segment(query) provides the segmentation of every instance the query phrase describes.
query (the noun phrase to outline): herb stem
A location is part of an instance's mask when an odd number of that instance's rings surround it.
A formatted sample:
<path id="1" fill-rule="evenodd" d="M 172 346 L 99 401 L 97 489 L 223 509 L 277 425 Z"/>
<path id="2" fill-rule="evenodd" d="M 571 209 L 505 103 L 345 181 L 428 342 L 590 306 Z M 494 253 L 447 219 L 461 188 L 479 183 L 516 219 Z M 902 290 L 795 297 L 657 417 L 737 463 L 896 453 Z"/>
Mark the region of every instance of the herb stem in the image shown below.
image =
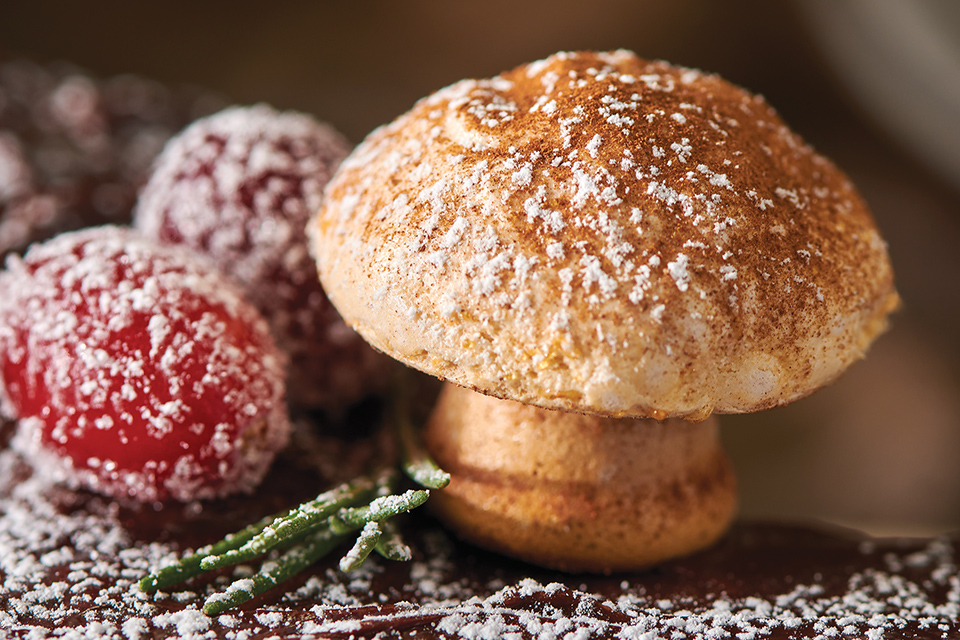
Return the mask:
<path id="1" fill-rule="evenodd" d="M 328 518 L 346 507 L 363 501 L 372 495 L 376 487 L 375 481 L 367 475 L 318 495 L 314 500 L 304 503 L 275 519 L 243 544 L 219 554 L 209 554 L 200 561 L 200 569 L 207 571 L 251 560 L 265 553 L 301 532 L 316 529 L 324 525 Z"/>
<path id="2" fill-rule="evenodd" d="M 316 562 L 331 551 L 343 541 L 343 537 L 335 534 L 328 529 L 323 528 L 313 533 L 303 542 L 291 548 L 275 561 L 264 562 L 259 572 L 248 578 L 236 580 L 223 592 L 214 594 L 208 597 L 203 606 L 204 613 L 213 616 L 247 601 L 280 584 Z"/>
<path id="3" fill-rule="evenodd" d="M 377 545 L 382 535 L 382 530 L 379 522 L 375 521 L 370 521 L 365 524 L 354 545 L 346 555 L 340 560 L 339 567 L 341 571 L 348 572 L 356 569 L 362 564 Z"/>
<path id="4" fill-rule="evenodd" d="M 450 475 L 439 467 L 428 454 L 419 437 L 418 430 L 411 419 L 408 399 L 409 395 L 405 375 L 401 374 L 397 378 L 391 400 L 392 415 L 401 448 L 401 465 L 406 475 L 416 483 L 428 489 L 442 489 L 450 483 Z"/>
<path id="5" fill-rule="evenodd" d="M 252 525 L 248 526 L 240 531 L 229 534 L 220 541 L 202 548 L 195 553 L 182 558 L 175 564 L 160 569 L 139 580 L 139 588 L 145 592 L 150 592 L 160 590 L 200 575 L 207 570 L 201 567 L 203 561 L 207 556 L 225 554 L 240 547 L 250 540 L 277 518 L 276 514 L 264 518 Z"/>

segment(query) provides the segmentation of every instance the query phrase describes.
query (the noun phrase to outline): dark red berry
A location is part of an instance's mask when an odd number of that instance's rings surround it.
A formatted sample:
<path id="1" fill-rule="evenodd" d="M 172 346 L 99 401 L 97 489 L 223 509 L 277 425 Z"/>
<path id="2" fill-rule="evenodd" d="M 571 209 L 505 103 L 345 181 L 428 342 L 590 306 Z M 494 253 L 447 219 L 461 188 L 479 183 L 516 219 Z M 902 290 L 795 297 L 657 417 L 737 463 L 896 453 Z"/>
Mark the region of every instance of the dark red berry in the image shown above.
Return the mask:
<path id="1" fill-rule="evenodd" d="M 0 397 L 4 413 L 21 421 L 15 444 L 72 483 L 113 496 L 128 496 L 141 500 L 208 498 L 251 489 L 258 484 L 277 451 L 286 443 L 290 429 L 284 401 L 283 362 L 261 315 L 243 296 L 238 287 L 205 261 L 185 248 L 162 246 L 127 228 L 101 227 L 62 235 L 30 249 L 22 260 L 12 256 L 0 278 Z"/>
<path id="2" fill-rule="evenodd" d="M 127 223 L 138 192 L 146 180 L 153 161 L 169 137 L 191 121 L 222 106 L 224 100 L 198 88 L 169 88 L 147 79 L 128 74 L 98 79 L 67 63 L 36 64 L 25 60 L 0 61 L 0 265 L 6 253 L 22 253 L 30 243 L 45 240 L 59 233 L 89 226 Z"/>
<path id="3" fill-rule="evenodd" d="M 222 270 L 238 280 L 267 319 L 280 348 L 286 352 L 289 361 L 288 392 L 293 403 L 315 407 L 338 408 L 362 396 L 383 378 L 384 360 L 346 326 L 322 290 L 304 231 L 309 219 L 319 207 L 325 185 L 350 148 L 335 131 L 304 114 L 277 111 L 264 105 L 231 108 L 195 122 L 168 143 L 158 158 L 152 174 L 139 199 L 134 215 L 134 225 L 147 235 L 168 243 L 184 244 L 210 257 Z"/>

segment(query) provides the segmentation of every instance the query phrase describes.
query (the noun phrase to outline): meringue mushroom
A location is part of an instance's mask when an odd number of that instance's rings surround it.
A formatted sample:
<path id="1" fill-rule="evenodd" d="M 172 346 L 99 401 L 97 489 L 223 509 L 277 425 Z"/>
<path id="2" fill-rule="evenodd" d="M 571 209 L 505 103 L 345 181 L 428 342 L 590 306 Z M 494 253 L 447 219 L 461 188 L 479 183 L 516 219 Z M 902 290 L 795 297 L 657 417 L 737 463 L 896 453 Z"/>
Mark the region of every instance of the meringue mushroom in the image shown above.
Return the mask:
<path id="1" fill-rule="evenodd" d="M 764 100 L 711 75 L 619 52 L 561 53 L 485 80 L 464 80 L 421 100 L 407 113 L 375 131 L 345 160 L 330 183 L 310 230 L 323 288 L 346 321 L 372 345 L 402 362 L 464 388 L 446 390 L 423 435 L 432 454 L 452 475 L 451 485 L 430 502 L 462 536 L 514 556 L 563 569 L 604 571 L 642 567 L 704 547 L 720 537 L 735 513 L 736 495 L 732 471 L 717 441 L 714 413 L 751 412 L 792 402 L 828 383 L 859 357 L 882 331 L 898 301 L 886 247 L 865 204 L 845 175 L 791 132 Z"/>

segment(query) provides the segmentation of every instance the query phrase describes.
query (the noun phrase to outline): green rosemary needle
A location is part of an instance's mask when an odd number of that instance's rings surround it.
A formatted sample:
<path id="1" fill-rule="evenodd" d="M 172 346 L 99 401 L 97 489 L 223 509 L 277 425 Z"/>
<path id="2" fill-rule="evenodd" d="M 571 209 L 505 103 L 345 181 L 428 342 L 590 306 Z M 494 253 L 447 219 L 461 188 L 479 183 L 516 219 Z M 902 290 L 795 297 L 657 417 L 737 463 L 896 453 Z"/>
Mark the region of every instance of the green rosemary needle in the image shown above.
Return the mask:
<path id="1" fill-rule="evenodd" d="M 355 543 L 348 553 L 342 557 L 339 563 L 339 567 L 341 571 L 348 572 L 356 569 L 362 564 L 377 545 L 382 535 L 382 530 L 379 522 L 375 521 L 370 521 L 365 524 Z"/>
<path id="2" fill-rule="evenodd" d="M 431 493 L 427 490 L 408 490 L 402 494 L 382 496 L 372 501 L 369 505 L 353 508 L 342 509 L 337 516 L 332 517 L 329 522 L 331 530 L 339 534 L 348 533 L 363 526 L 372 521 L 381 521 L 411 510 L 425 503 Z"/>
<path id="3" fill-rule="evenodd" d="M 433 461 L 421 451 L 411 451 L 407 454 L 407 445 L 403 445 L 405 453 L 402 464 L 405 474 L 418 484 L 429 489 L 441 489 L 447 486 L 451 478 L 449 474 L 438 467 Z"/>
<path id="4" fill-rule="evenodd" d="M 200 561 L 200 568 L 206 571 L 249 561 L 264 554 L 300 532 L 315 529 L 324 525 L 329 517 L 347 506 L 361 502 L 371 496 L 376 487 L 374 480 L 367 475 L 351 482 L 343 484 L 319 495 L 313 500 L 302 504 L 274 520 L 241 545 L 218 554 L 210 553 Z"/>
<path id="5" fill-rule="evenodd" d="M 202 574 L 207 570 L 201 567 L 202 561 L 209 556 L 223 554 L 240 547 L 255 536 L 268 525 L 275 520 L 276 516 L 268 516 L 236 533 L 229 534 L 219 542 L 202 548 L 195 553 L 182 558 L 175 564 L 160 569 L 146 576 L 139 581 L 139 588 L 145 592 L 150 592 L 166 588 Z"/>
<path id="6" fill-rule="evenodd" d="M 418 484 L 428 489 L 442 489 L 450 483 L 450 475 L 438 467 L 426 451 L 418 435 L 417 430 L 409 416 L 404 382 L 402 376 L 397 382 L 392 401 L 392 411 L 395 428 L 399 438 L 402 455 L 401 464 L 406 475 Z"/>
<path id="7" fill-rule="evenodd" d="M 409 546 L 404 543 L 395 522 L 391 520 L 386 520 L 378 522 L 381 532 L 380 537 L 375 547 L 375 551 L 384 558 L 394 561 L 408 561 L 412 559 L 412 552 Z"/>
<path id="8" fill-rule="evenodd" d="M 235 581 L 223 592 L 214 594 L 208 597 L 203 606 L 204 613 L 213 616 L 247 601 L 280 584 L 314 563 L 327 554 L 343 541 L 343 537 L 334 534 L 328 529 L 322 528 L 312 533 L 300 544 L 294 546 L 275 561 L 264 562 L 259 572 L 252 576 Z"/>

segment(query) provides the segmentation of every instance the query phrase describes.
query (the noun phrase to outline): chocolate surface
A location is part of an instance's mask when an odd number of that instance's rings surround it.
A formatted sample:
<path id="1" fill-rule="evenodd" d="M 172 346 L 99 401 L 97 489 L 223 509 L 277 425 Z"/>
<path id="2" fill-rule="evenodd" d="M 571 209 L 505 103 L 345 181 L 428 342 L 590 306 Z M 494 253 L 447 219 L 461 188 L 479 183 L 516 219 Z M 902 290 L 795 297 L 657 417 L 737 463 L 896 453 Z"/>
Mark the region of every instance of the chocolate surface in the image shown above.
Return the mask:
<path id="1" fill-rule="evenodd" d="M 206 597 L 253 570 L 253 566 L 196 578 L 163 593 L 141 593 L 135 582 L 149 570 L 173 561 L 182 551 L 212 542 L 258 518 L 312 496 L 330 482 L 312 464 L 326 460 L 363 461 L 362 445 L 347 447 L 335 439 L 315 439 L 316 458 L 288 451 L 255 495 L 202 504 L 125 507 L 96 495 L 68 491 L 44 481 L 9 447 L 0 453 L 0 627 L 24 637 L 30 633 L 127 638 L 199 637 L 233 638 L 286 637 L 549 638 L 567 636 L 589 638 L 818 638 L 825 637 L 906 638 L 949 638 L 960 632 L 960 575 L 957 568 L 958 535 L 926 540 L 870 540 L 850 532 L 777 524 L 741 522 L 714 548 L 648 572 L 602 576 L 557 573 L 508 560 L 454 540 L 425 513 L 410 514 L 402 524 L 414 552 L 413 562 L 399 563 L 373 558 L 357 571 L 345 575 L 335 568 L 343 548 L 296 578 L 234 610 L 211 618 L 199 611 Z"/>

